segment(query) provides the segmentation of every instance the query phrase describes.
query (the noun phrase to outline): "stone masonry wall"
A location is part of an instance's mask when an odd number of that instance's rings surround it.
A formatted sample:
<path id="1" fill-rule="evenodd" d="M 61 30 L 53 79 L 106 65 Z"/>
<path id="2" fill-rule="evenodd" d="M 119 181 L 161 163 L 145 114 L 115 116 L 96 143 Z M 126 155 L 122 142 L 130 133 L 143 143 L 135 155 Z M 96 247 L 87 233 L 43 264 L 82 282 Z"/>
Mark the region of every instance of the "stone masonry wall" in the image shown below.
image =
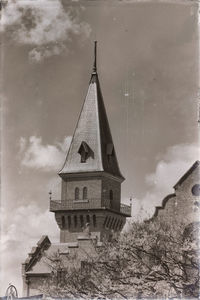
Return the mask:
<path id="1" fill-rule="evenodd" d="M 157 217 L 168 222 L 173 222 L 174 220 L 178 223 L 182 223 L 189 224 L 193 222 L 200 221 L 200 196 L 195 196 L 192 192 L 192 188 L 195 184 L 199 184 L 199 168 L 196 168 L 185 180 L 182 184 L 178 185 L 175 190 L 175 194 L 170 196 L 165 205 L 161 208 L 157 208 Z"/>

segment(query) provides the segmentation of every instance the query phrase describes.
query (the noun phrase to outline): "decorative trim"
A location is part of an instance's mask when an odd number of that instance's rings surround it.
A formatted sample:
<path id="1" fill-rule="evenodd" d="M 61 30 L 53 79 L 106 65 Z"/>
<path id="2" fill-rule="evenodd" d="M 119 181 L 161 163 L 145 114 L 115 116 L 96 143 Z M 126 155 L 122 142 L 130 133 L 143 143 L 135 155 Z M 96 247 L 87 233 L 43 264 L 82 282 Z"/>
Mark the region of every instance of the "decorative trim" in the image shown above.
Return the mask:
<path id="1" fill-rule="evenodd" d="M 170 194 L 165 197 L 162 201 L 162 205 L 161 206 L 157 206 L 155 207 L 155 211 L 152 217 L 146 221 L 146 222 L 154 220 L 154 217 L 155 219 L 158 215 L 160 210 L 166 209 L 165 208 L 165 207 L 168 201 L 172 198 L 176 197 L 176 194 L 174 193 L 172 194 Z"/>
<path id="2" fill-rule="evenodd" d="M 73 203 L 87 203 L 90 201 L 87 199 L 81 199 L 77 200 L 75 199 L 74 198 Z"/>
<path id="3" fill-rule="evenodd" d="M 26 272 L 40 259 L 42 252 L 42 250 L 45 250 L 49 248 L 51 244 L 50 240 L 49 240 L 48 236 L 42 236 L 40 240 L 38 241 L 37 246 L 32 248 L 31 252 L 30 252 L 28 257 L 23 265 L 25 266 L 25 272 Z"/>
<path id="4" fill-rule="evenodd" d="M 89 178 L 95 177 L 95 179 L 98 179 L 97 176 L 99 176 L 99 179 L 105 177 L 113 179 L 121 183 L 122 182 L 126 179 L 123 177 L 118 177 L 104 171 L 87 171 L 89 172 L 85 172 L 67 173 L 62 173 L 58 174 L 61 178 L 65 180 L 66 179 L 71 179 L 78 178 L 80 180 L 86 180 L 86 177 Z"/>

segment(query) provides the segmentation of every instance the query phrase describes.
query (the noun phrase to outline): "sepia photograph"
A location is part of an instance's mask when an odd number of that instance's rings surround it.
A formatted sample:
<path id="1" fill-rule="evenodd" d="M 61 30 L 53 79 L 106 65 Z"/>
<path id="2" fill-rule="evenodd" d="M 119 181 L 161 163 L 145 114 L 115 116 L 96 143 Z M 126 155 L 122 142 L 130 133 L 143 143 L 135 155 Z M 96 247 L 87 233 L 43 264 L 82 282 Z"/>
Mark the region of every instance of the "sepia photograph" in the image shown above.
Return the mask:
<path id="1" fill-rule="evenodd" d="M 200 159 L 199 136 L 200 116 L 199 55 L 200 9 L 198 0 L 0 0 L 0 80 L 1 110 L 1 183 L 0 218 L 0 300 L 27 299 L 160 299 L 200 299 Z"/>

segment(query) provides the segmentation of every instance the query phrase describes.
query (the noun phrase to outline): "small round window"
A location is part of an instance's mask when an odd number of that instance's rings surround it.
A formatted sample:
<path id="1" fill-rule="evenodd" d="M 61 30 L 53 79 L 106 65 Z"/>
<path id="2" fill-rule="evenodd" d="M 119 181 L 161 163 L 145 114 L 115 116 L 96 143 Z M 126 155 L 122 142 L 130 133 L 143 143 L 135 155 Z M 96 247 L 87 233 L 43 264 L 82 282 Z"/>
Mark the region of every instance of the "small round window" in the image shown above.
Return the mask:
<path id="1" fill-rule="evenodd" d="M 200 196 L 200 184 L 195 184 L 192 188 L 192 194 L 195 196 Z"/>

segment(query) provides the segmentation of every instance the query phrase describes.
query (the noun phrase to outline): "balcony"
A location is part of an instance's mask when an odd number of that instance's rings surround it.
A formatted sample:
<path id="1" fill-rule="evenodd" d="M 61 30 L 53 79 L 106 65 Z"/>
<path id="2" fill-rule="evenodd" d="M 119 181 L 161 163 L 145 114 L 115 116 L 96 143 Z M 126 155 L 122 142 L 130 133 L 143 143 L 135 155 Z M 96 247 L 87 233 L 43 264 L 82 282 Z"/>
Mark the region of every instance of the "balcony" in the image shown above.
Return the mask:
<path id="1" fill-rule="evenodd" d="M 79 200 L 70 199 L 66 200 L 50 200 L 50 211 L 53 212 L 67 210 L 78 210 L 85 209 L 83 210 L 96 209 L 108 209 L 114 211 L 119 212 L 119 211 L 113 208 L 112 209 L 111 200 L 109 199 L 91 198 L 93 199 Z M 129 206 L 124 204 L 120 204 L 120 214 L 121 213 L 129 217 L 131 216 L 131 206 Z"/>
<path id="2" fill-rule="evenodd" d="M 126 205 L 121 203 L 120 206 L 120 212 L 125 215 L 131 217 L 131 206 Z"/>
<path id="3" fill-rule="evenodd" d="M 50 211 L 67 210 L 73 210 L 88 209 L 92 209 L 109 208 L 110 206 L 110 201 L 109 199 L 103 200 L 99 198 L 91 198 L 93 199 L 79 200 L 70 199 L 66 200 L 50 200 Z"/>

